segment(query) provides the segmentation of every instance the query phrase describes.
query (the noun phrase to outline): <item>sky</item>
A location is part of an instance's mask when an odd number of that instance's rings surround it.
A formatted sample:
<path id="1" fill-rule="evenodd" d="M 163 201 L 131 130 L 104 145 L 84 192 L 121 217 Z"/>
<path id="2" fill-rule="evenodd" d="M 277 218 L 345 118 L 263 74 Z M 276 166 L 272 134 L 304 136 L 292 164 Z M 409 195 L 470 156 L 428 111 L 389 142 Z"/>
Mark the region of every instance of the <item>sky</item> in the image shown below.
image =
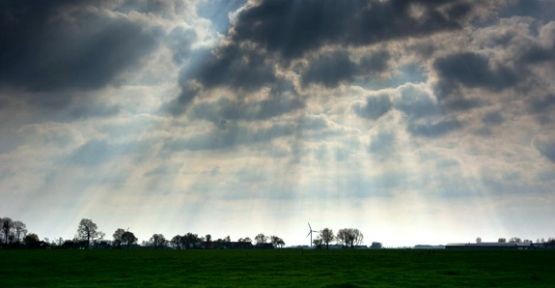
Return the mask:
<path id="1" fill-rule="evenodd" d="M 169 238 L 189 232 L 236 239 L 261 233 L 281 236 L 288 245 L 309 244 L 307 221 L 316 229 L 358 228 L 364 235 L 364 244 L 380 241 L 387 247 L 474 241 L 479 236 L 486 242 L 515 236 L 532 240 L 555 237 L 555 0 L 503 0 L 481 1 L 451 0 L 343 0 L 270 1 L 182 0 L 48 1 L 2 0 L 0 8 L 0 215 L 23 221 L 29 230 L 45 238 L 73 238 L 81 218 L 91 218 L 109 238 L 117 228 L 131 229 L 142 241 L 159 232 Z"/>

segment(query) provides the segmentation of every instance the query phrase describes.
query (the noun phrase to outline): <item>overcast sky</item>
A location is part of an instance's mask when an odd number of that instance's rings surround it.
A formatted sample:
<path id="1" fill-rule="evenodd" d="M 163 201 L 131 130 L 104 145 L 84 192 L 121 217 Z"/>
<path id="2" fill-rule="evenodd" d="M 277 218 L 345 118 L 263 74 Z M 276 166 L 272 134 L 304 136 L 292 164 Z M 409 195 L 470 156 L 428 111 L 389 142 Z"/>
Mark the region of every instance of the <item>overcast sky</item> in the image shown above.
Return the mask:
<path id="1" fill-rule="evenodd" d="M 49 238 L 73 238 L 80 218 L 92 218 L 109 239 L 116 228 L 129 228 L 143 241 L 158 232 L 168 237 L 189 232 L 218 237 L 253 237 L 260 232 L 282 236 L 287 244 L 307 244 L 308 220 L 315 229 L 352 227 L 362 230 L 366 244 L 379 240 L 386 246 L 472 241 L 479 236 L 485 241 L 514 236 L 531 239 L 555 237 L 555 1 L 376 0 L 236 1 L 217 0 L 181 1 L 51 1 L 3 0 L 0 6 L 0 215 L 24 221 L 30 231 Z"/>

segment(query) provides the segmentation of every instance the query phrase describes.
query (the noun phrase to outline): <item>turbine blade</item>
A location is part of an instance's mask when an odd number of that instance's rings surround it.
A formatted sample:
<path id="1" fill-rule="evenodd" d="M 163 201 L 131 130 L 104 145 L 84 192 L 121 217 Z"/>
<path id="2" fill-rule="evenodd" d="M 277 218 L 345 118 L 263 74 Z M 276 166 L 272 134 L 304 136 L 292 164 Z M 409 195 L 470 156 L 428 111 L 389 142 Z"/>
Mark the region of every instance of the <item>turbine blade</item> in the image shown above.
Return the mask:
<path id="1" fill-rule="evenodd" d="M 305 238 L 308 238 L 312 233 L 312 231 L 310 231 Z"/>
<path id="2" fill-rule="evenodd" d="M 312 230 L 310 223 L 308 222 L 309 229 Z"/>

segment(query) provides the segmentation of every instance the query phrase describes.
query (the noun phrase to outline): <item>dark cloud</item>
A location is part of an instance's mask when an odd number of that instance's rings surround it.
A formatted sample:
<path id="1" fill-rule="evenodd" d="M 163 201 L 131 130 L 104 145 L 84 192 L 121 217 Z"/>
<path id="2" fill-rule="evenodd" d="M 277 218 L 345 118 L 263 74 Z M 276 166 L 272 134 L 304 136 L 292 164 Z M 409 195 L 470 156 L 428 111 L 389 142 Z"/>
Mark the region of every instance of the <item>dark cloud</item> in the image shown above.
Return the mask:
<path id="1" fill-rule="evenodd" d="M 555 107 L 555 94 L 550 94 L 543 97 L 539 98 L 532 99 L 529 103 L 529 108 L 532 112 L 536 113 L 540 113 L 548 111 Z"/>
<path id="2" fill-rule="evenodd" d="M 310 62 L 310 64 L 307 70 L 302 76 L 302 82 L 305 86 L 310 83 L 315 83 L 322 84 L 329 87 L 336 87 L 340 82 L 352 80 L 357 71 L 357 65 L 350 58 L 348 53 L 344 52 L 334 52 L 336 53 L 322 55 Z"/>
<path id="3" fill-rule="evenodd" d="M 446 56 L 435 60 L 434 67 L 440 78 L 439 82 L 435 87 L 437 95 L 441 97 L 447 97 L 457 90 L 459 84 L 466 87 L 475 88 L 486 88 L 493 91 L 499 91 L 515 85 L 519 79 L 515 72 L 508 68 L 501 65 L 495 68 L 491 67 L 488 58 L 482 55 L 472 52 L 464 52 Z"/>
<path id="4" fill-rule="evenodd" d="M 237 99 L 233 100 L 228 98 L 221 98 L 214 102 L 207 102 L 201 103 L 192 108 L 192 112 L 193 116 L 199 119 L 203 119 L 218 123 L 222 121 L 237 120 L 263 120 L 278 116 L 304 107 L 304 103 L 295 93 L 288 93 L 278 90 L 280 92 L 271 93 L 267 99 L 255 102 L 251 101 L 247 102 L 242 99 Z"/>
<path id="5" fill-rule="evenodd" d="M 181 91 L 177 98 L 164 106 L 164 110 L 168 111 L 175 115 L 183 113 L 193 99 L 200 93 L 206 89 L 211 89 L 219 87 L 226 87 L 236 89 L 243 93 L 248 93 L 281 81 L 275 75 L 273 65 L 269 59 L 259 51 L 246 48 L 242 48 L 235 45 L 227 45 L 212 51 L 205 51 L 207 50 L 196 51 L 192 57 L 194 61 L 182 69 L 180 73 Z"/>
<path id="6" fill-rule="evenodd" d="M 484 106 L 485 105 L 485 101 L 480 99 L 474 98 L 462 98 L 462 96 L 458 96 L 461 98 L 444 99 L 440 99 L 440 102 L 444 108 L 448 109 L 450 111 L 463 111 L 472 109 Z"/>
<path id="7" fill-rule="evenodd" d="M 359 0 L 337 1 L 283 1 L 261 1 L 243 6 L 232 23 L 226 44 L 211 51 L 200 52 L 190 57 L 196 59 L 181 71 L 180 80 L 181 92 L 175 100 L 164 107 L 174 114 L 181 114 L 189 103 L 202 91 L 220 87 L 229 87 L 235 89 L 240 93 L 247 93 L 262 88 L 279 79 L 275 72 L 275 65 L 286 65 L 291 58 L 301 56 L 304 52 L 332 44 L 354 46 L 364 46 L 386 40 L 430 34 L 440 31 L 459 28 L 459 22 L 467 14 L 462 7 L 456 8 L 457 1 L 402 1 L 398 0 L 382 1 L 363 1 Z M 322 55 L 310 60 L 308 66 L 301 76 L 301 81 L 305 86 L 312 83 L 333 87 L 343 82 L 351 81 L 358 76 L 370 76 L 386 70 L 390 54 L 384 51 L 364 57 L 356 64 L 345 51 Z"/>
<path id="8" fill-rule="evenodd" d="M 540 19 L 549 20 L 555 19 L 555 1 L 549 0 L 519 0 L 515 1 L 512 1 L 502 9 L 499 13 L 501 17 L 524 16 L 528 16 Z"/>
<path id="9" fill-rule="evenodd" d="M 462 124 L 458 120 L 454 119 L 446 119 L 448 120 L 434 121 L 412 122 L 408 122 L 408 130 L 411 134 L 424 137 L 433 138 L 440 137 L 459 129 L 462 128 Z"/>
<path id="10" fill-rule="evenodd" d="M 232 30 L 231 39 L 236 42 L 250 41 L 257 44 L 270 51 L 279 53 L 283 57 L 287 59 L 301 56 L 307 51 L 314 50 L 326 45 L 367 45 L 388 40 L 406 37 L 415 37 L 440 31 L 459 28 L 459 21 L 470 11 L 470 7 L 457 6 L 449 5 L 459 1 L 408 1 L 400 0 L 378 1 L 348 0 L 344 1 L 324 0 L 288 1 L 289 0 L 271 1 L 263 0 L 241 11 L 238 15 Z M 443 8 L 447 9 L 447 13 L 442 12 Z"/>
<path id="11" fill-rule="evenodd" d="M 381 51 L 373 54 L 367 55 L 361 59 L 359 63 L 352 61 L 348 53 L 344 51 L 338 51 L 331 53 L 327 53 L 319 56 L 311 61 L 307 69 L 302 75 L 302 84 L 307 85 L 312 83 L 321 84 L 328 87 L 334 87 L 338 85 L 342 82 L 352 82 L 356 76 L 372 76 L 382 72 L 388 68 L 387 63 L 390 57 L 388 51 Z"/>
<path id="12" fill-rule="evenodd" d="M 153 14 L 163 16 L 169 16 L 174 14 L 182 12 L 187 9 L 187 5 L 184 1 L 180 0 L 124 0 L 119 2 L 111 1 L 111 4 L 115 6 L 112 8 L 116 11 L 125 13 L 136 12 L 147 14 Z M 106 2 L 110 3 L 110 1 Z"/>
<path id="13" fill-rule="evenodd" d="M 497 125 L 502 124 L 505 120 L 503 116 L 498 112 L 489 112 L 482 118 L 482 122 L 487 125 Z"/>
<path id="14" fill-rule="evenodd" d="M 555 44 L 554 42 L 553 47 L 547 48 L 536 45 L 530 45 L 524 48 L 520 55 L 518 55 L 520 64 L 526 65 L 529 64 L 533 64 L 544 63 L 548 61 L 551 61 L 555 59 Z"/>
<path id="15" fill-rule="evenodd" d="M 123 71 L 135 63 L 153 49 L 161 32 L 159 29 L 132 22 L 124 16 L 113 16 L 100 9 L 85 9 L 89 3 L 100 5 L 97 1 L 75 3 L 70 1 L 3 1 L 1 5 L 0 30 L 2 30 L 0 38 L 0 61 L 2 65 L 0 72 L 0 85 L 18 87 L 33 91 L 52 91 L 72 88 L 93 89 L 102 87 L 110 83 Z"/>
<path id="16" fill-rule="evenodd" d="M 265 55 L 259 51 L 234 45 L 228 45 L 211 52 L 207 52 L 203 55 L 194 55 L 198 58 L 198 62 L 191 65 L 182 71 L 181 79 L 185 82 L 193 79 L 199 82 L 206 88 L 212 88 L 225 86 L 235 88 L 251 91 L 255 90 L 269 83 L 273 82 L 277 79 L 274 73 L 273 62 Z"/>
<path id="17" fill-rule="evenodd" d="M 361 117 L 369 119 L 376 120 L 388 112 L 392 107 L 392 103 L 388 95 L 381 95 L 377 96 L 373 96 L 367 97 L 365 105 L 356 104 L 353 108 L 356 114 Z"/>

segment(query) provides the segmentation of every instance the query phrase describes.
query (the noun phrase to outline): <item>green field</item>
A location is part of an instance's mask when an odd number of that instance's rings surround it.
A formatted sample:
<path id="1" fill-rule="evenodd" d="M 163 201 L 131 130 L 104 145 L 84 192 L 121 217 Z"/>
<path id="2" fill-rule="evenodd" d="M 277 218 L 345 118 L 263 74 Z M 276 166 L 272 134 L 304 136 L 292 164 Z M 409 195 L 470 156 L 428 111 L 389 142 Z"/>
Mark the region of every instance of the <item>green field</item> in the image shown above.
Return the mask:
<path id="1" fill-rule="evenodd" d="M 513 287 L 555 287 L 555 251 L 466 251 L 370 250 L 308 251 L 283 249 L 279 250 L 199 250 L 193 251 L 155 250 L 74 250 L 0 251 L 0 287 Z"/>

